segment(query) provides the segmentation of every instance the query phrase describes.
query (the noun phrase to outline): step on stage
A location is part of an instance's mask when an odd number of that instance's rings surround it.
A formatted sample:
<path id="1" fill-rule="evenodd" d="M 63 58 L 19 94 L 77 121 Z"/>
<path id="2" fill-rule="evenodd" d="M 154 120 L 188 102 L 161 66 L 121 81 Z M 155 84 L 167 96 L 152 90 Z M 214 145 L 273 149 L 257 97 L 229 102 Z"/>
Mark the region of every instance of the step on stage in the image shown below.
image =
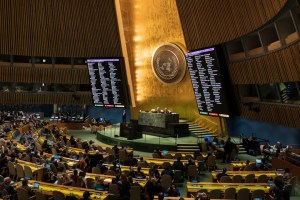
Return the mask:
<path id="1" fill-rule="evenodd" d="M 154 135 L 152 131 L 150 135 L 146 130 L 141 132 L 134 130 L 125 130 L 129 132 L 120 134 L 120 124 L 114 124 L 111 128 L 107 128 L 104 130 L 97 132 L 97 139 L 101 142 L 106 143 L 112 145 L 116 144 L 121 145 L 133 147 L 136 151 L 153 152 L 153 148 L 159 148 L 162 150 L 177 151 L 177 145 L 184 144 L 195 144 L 205 139 L 199 139 L 194 136 L 173 137 L 173 135 L 159 134 Z"/>

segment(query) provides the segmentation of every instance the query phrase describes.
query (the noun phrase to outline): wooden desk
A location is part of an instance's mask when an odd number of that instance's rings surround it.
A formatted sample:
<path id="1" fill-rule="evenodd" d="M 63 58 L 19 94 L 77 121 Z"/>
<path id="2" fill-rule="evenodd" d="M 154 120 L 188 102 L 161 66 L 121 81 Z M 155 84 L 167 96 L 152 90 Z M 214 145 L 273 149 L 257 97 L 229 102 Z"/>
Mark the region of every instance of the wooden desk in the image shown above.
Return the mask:
<path id="1" fill-rule="evenodd" d="M 63 158 L 62 159 L 69 167 L 73 168 L 74 166 L 76 167 L 79 161 L 80 160 L 77 160 L 66 157 L 59 156 L 59 158 Z M 49 158 L 48 160 L 55 155 L 47 153 L 42 153 L 45 155 Z"/>
<path id="2" fill-rule="evenodd" d="M 144 156 L 144 161 L 146 161 L 149 165 L 149 163 L 153 163 L 156 164 L 156 165 L 161 167 L 164 162 L 169 162 L 172 166 L 174 162 L 178 160 L 176 159 L 167 159 L 151 158 L 145 158 Z M 181 160 L 182 163 L 185 164 L 189 161 L 187 160 Z M 198 161 L 197 160 L 193 160 L 195 161 L 195 165 L 198 165 Z"/>
<path id="3" fill-rule="evenodd" d="M 228 188 L 233 187 L 235 188 L 237 192 L 241 189 L 243 188 L 247 188 L 252 192 L 259 189 L 264 190 L 264 191 L 267 195 L 269 193 L 270 185 L 271 184 L 263 183 L 217 183 L 205 182 L 197 183 L 187 182 L 187 193 L 188 195 L 197 193 L 200 190 L 204 189 L 208 191 L 209 193 L 211 190 L 218 189 L 222 191 L 220 192 L 224 192 Z"/>
<path id="4" fill-rule="evenodd" d="M 95 199 L 99 199 L 103 200 L 108 196 L 107 192 L 94 190 L 92 189 L 81 188 L 77 187 L 60 185 L 36 181 L 29 180 L 29 183 L 31 187 L 35 181 L 36 182 L 40 184 L 38 190 L 44 194 L 53 196 L 53 191 L 59 191 L 65 194 L 66 196 L 72 194 L 75 196 L 82 198 L 85 191 L 89 191 L 91 195 L 91 198 Z"/>
<path id="5" fill-rule="evenodd" d="M 23 168 L 23 170 L 25 165 L 30 167 L 34 175 L 35 177 L 36 175 L 36 180 L 41 181 L 43 177 L 43 173 L 44 167 L 41 165 L 40 165 L 33 163 L 17 159 L 16 160 L 17 164 L 20 164 Z"/>
<path id="6" fill-rule="evenodd" d="M 268 178 L 272 178 L 273 179 L 278 176 L 281 175 L 282 175 L 282 173 L 275 171 L 228 171 L 225 173 L 229 176 L 241 175 L 243 178 L 244 180 L 246 176 L 250 174 L 254 174 L 255 175 L 255 179 L 257 179 L 259 176 L 264 174 L 267 175 Z M 211 174 L 212 181 L 216 182 L 217 180 L 217 174 L 222 172 L 220 172 L 212 171 Z"/>
<path id="7" fill-rule="evenodd" d="M 152 168 L 141 168 L 141 172 L 143 172 L 145 176 L 149 176 L 149 170 Z M 121 171 L 130 171 L 130 166 L 125 166 L 123 165 L 119 168 L 121 168 Z M 112 166 L 114 165 L 111 164 L 103 164 L 105 165 L 109 168 L 108 169 Z M 161 172 L 165 169 L 157 169 L 160 174 L 161 174 Z M 137 171 L 137 168 L 139 167 L 133 167 L 131 168 L 135 171 Z"/>
<path id="8" fill-rule="evenodd" d="M 246 165 L 246 161 L 234 161 L 236 162 L 231 162 L 231 170 L 234 171 L 239 171 L 239 170 L 244 168 Z M 249 165 L 250 164 L 255 163 L 255 161 L 250 161 Z"/>
<path id="9" fill-rule="evenodd" d="M 175 158 L 173 159 L 178 159 L 174 156 L 177 154 L 181 154 L 183 159 L 186 155 L 190 155 L 194 157 L 194 152 L 181 152 L 167 151 L 166 152 L 162 151 L 162 156 L 167 155 L 165 154 L 170 154 Z M 201 152 L 202 155 L 204 159 L 205 158 L 207 157 L 207 153 L 205 152 Z"/>
<path id="10" fill-rule="evenodd" d="M 113 178 L 115 178 L 115 176 L 106 175 L 100 174 L 86 173 L 85 179 L 86 178 L 91 178 L 95 180 L 96 178 L 97 177 L 104 181 L 104 184 L 108 184 L 107 185 L 111 183 Z M 143 187 L 144 187 L 147 181 L 146 179 L 139 179 L 133 178 L 134 183 L 135 182 L 137 182 Z M 67 173 L 71 173 L 73 172 L 69 172 Z"/>

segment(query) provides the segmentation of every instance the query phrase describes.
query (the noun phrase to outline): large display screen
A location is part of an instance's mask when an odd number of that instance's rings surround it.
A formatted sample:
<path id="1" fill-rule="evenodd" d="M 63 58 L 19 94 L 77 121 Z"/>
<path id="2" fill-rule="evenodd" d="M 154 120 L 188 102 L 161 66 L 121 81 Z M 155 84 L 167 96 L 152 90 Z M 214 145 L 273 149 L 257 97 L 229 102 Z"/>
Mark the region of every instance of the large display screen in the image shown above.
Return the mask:
<path id="1" fill-rule="evenodd" d="M 122 69 L 124 63 L 122 58 L 101 58 L 97 59 L 87 59 L 87 63 L 89 72 L 91 85 L 94 104 L 95 106 L 114 107 L 124 107 L 127 105 L 126 96 L 126 85 L 124 73 Z"/>
<path id="2" fill-rule="evenodd" d="M 210 48 L 202 49 L 190 52 L 186 54 L 186 58 L 191 79 L 199 111 L 200 114 L 205 115 L 215 116 L 222 117 L 228 117 L 230 116 L 228 100 L 226 94 L 226 89 L 222 75 L 221 68 L 226 66 L 219 66 L 223 64 L 218 58 L 218 52 L 216 47 L 212 47 Z"/>

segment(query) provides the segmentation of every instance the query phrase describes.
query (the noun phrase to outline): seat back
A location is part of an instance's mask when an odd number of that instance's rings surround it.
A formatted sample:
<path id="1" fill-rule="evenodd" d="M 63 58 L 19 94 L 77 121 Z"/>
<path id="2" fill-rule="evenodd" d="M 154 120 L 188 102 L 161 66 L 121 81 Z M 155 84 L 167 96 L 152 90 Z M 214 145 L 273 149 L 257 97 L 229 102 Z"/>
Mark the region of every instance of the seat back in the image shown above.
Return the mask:
<path id="1" fill-rule="evenodd" d="M 10 162 L 9 160 L 7 165 L 9 170 L 9 175 L 14 176 L 16 175 L 16 169 L 14 165 L 11 161 Z"/>
<path id="2" fill-rule="evenodd" d="M 90 189 L 94 189 L 95 185 L 95 182 L 93 178 L 86 178 L 86 188 Z"/>
<path id="3" fill-rule="evenodd" d="M 112 170 L 107 170 L 107 174 L 106 172 L 107 175 L 115 176 L 116 174 L 116 172 Z"/>
<path id="4" fill-rule="evenodd" d="M 36 191 L 35 192 L 36 200 L 47 200 L 48 199 L 46 195 L 42 193 L 38 190 Z"/>
<path id="5" fill-rule="evenodd" d="M 53 192 L 53 196 L 54 200 L 65 200 L 66 199 L 64 194 L 62 192 L 58 191 L 53 191 L 52 194 Z"/>
<path id="6" fill-rule="evenodd" d="M 50 168 L 53 173 L 57 173 L 58 171 L 56 167 L 52 162 L 50 165 Z"/>
<path id="7" fill-rule="evenodd" d="M 23 188 L 20 187 L 16 189 L 18 200 L 28 200 L 30 197 L 27 191 L 28 190 L 26 190 Z"/>
<path id="8" fill-rule="evenodd" d="M 119 188 L 117 184 L 110 184 L 109 187 L 109 193 L 114 194 L 118 199 L 120 195 L 120 193 Z"/>
<path id="9" fill-rule="evenodd" d="M 189 179 L 192 178 L 196 179 L 198 177 L 198 173 L 197 166 L 195 165 L 189 165 L 187 171 L 187 176 Z"/>
<path id="10" fill-rule="evenodd" d="M 24 173 L 25 177 L 31 179 L 32 181 L 33 178 L 33 174 L 32 170 L 29 166 L 25 165 L 24 168 Z"/>
<path id="11" fill-rule="evenodd" d="M 17 177 L 20 178 L 24 178 L 25 175 L 23 167 L 19 164 L 16 164 Z"/>
<path id="12" fill-rule="evenodd" d="M 95 174 L 100 174 L 100 169 L 97 167 L 92 167 L 92 173 Z"/>
<path id="13" fill-rule="evenodd" d="M 257 179 L 257 183 L 266 183 L 268 179 L 267 175 L 264 174 L 260 175 Z"/>
<path id="14" fill-rule="evenodd" d="M 141 198 L 141 188 L 138 186 L 132 186 L 130 190 L 130 200 L 140 200 Z"/>
<path id="15" fill-rule="evenodd" d="M 184 180 L 184 178 L 181 170 L 174 170 L 174 183 L 182 183 Z"/>
<path id="16" fill-rule="evenodd" d="M 236 175 L 232 177 L 232 183 L 241 183 L 243 179 L 244 178 L 240 175 Z"/>
<path id="17" fill-rule="evenodd" d="M 265 194 L 264 190 L 254 190 L 252 193 L 252 199 L 257 198 L 264 199 Z"/>
<path id="18" fill-rule="evenodd" d="M 247 188 L 243 188 L 239 190 L 237 194 L 237 200 L 246 200 L 250 198 L 250 190 Z"/>
<path id="19" fill-rule="evenodd" d="M 170 175 L 165 174 L 161 176 L 161 185 L 163 189 L 163 191 L 165 191 L 170 187 L 172 183 L 172 179 Z"/>
<path id="20" fill-rule="evenodd" d="M 245 177 L 245 181 L 243 182 L 248 183 L 254 183 L 255 181 L 255 175 L 253 174 L 249 174 Z"/>
<path id="21" fill-rule="evenodd" d="M 220 199 L 221 197 L 221 191 L 218 189 L 214 189 L 216 190 L 211 190 L 209 193 L 210 199 Z"/>
<path id="22" fill-rule="evenodd" d="M 227 188 L 224 193 L 224 199 L 235 199 L 236 197 L 236 189 L 234 188 Z"/>
<path id="23" fill-rule="evenodd" d="M 123 150 L 119 150 L 119 161 L 123 163 L 127 158 L 127 154 L 126 150 L 122 149 Z"/>
<path id="24" fill-rule="evenodd" d="M 220 183 L 232 183 L 232 179 L 228 176 L 222 176 L 220 179 Z"/>

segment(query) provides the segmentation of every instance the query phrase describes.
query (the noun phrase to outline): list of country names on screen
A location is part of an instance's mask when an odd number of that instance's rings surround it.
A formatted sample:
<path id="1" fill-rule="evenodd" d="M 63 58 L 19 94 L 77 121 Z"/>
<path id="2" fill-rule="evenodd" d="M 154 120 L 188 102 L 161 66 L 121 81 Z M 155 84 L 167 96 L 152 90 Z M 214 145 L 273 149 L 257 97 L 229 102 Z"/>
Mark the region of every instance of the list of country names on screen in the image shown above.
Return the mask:
<path id="1" fill-rule="evenodd" d="M 124 104 L 122 97 L 122 83 L 120 69 L 120 59 L 89 59 L 87 60 L 92 90 L 93 99 L 96 106 L 123 106 Z"/>
<path id="2" fill-rule="evenodd" d="M 219 64 L 217 58 L 216 52 L 214 48 L 205 49 L 188 53 L 186 57 L 191 78 L 194 90 L 199 111 L 202 114 L 207 114 L 211 115 L 218 116 L 218 113 L 224 114 L 226 113 L 222 107 L 222 80 L 219 73 Z"/>

